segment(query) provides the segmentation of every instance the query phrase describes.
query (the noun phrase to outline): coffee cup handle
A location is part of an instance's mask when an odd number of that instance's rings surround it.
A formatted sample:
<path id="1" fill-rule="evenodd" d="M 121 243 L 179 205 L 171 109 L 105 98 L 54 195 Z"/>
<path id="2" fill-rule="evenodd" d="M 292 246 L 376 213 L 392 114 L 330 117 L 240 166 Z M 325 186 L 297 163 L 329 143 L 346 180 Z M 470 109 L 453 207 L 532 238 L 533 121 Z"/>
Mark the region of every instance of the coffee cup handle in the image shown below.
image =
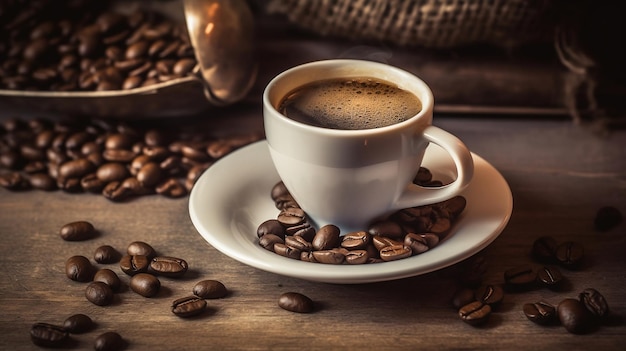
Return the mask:
<path id="1" fill-rule="evenodd" d="M 457 177 L 452 183 L 439 187 L 424 187 L 413 184 L 409 185 L 405 191 L 400 197 L 396 203 L 395 209 L 401 209 L 432 204 L 447 200 L 457 195 L 468 186 L 472 179 L 474 170 L 473 158 L 468 148 L 457 137 L 442 129 L 431 125 L 426 127 L 421 135 L 428 141 L 441 147 L 451 156 L 457 171 Z"/>

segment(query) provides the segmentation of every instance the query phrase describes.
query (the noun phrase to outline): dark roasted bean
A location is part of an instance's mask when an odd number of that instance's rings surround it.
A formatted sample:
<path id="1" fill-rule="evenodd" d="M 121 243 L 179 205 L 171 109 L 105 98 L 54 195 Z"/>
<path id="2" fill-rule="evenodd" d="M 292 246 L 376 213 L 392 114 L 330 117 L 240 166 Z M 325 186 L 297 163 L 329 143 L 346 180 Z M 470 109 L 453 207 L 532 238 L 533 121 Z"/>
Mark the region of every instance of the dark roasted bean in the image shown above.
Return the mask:
<path id="1" fill-rule="evenodd" d="M 327 264 L 342 264 L 345 260 L 345 252 L 341 250 L 337 249 L 331 249 L 327 250 L 311 251 L 316 262 Z"/>
<path id="2" fill-rule="evenodd" d="M 563 276 L 560 270 L 556 267 L 549 266 L 545 266 L 537 271 L 537 278 L 540 283 L 548 287 L 553 288 L 557 287 L 561 284 L 563 280 Z"/>
<path id="3" fill-rule="evenodd" d="M 127 255 L 141 255 L 145 256 L 150 260 L 156 256 L 156 252 L 154 248 L 149 244 L 145 242 L 141 241 L 134 241 L 129 244 L 126 251 Z"/>
<path id="4" fill-rule="evenodd" d="M 543 236 L 533 241 L 532 252 L 532 256 L 536 259 L 541 262 L 547 263 L 554 262 L 555 258 L 557 246 L 557 241 L 553 237 L 549 236 Z"/>
<path id="5" fill-rule="evenodd" d="M 308 297 L 300 293 L 294 292 L 287 292 L 282 294 L 281 294 L 278 300 L 278 306 L 288 311 L 299 313 L 309 313 L 314 311 L 315 307 L 314 302 Z"/>
<path id="6" fill-rule="evenodd" d="M 88 316 L 84 314 L 74 314 L 66 319 L 63 324 L 63 328 L 67 331 L 73 334 L 78 334 L 87 332 L 91 330 L 96 326 L 92 319 Z"/>
<path id="7" fill-rule="evenodd" d="M 532 266 L 528 265 L 523 265 L 515 267 L 509 269 L 504 272 L 504 276 L 506 287 L 512 290 L 524 290 L 533 287 L 536 281 L 537 275 L 536 271 Z"/>
<path id="8" fill-rule="evenodd" d="M 180 277 L 184 275 L 188 269 L 188 263 L 183 259 L 167 256 L 157 256 L 152 259 L 150 263 L 150 269 L 154 272 L 159 275 L 170 277 Z"/>
<path id="9" fill-rule="evenodd" d="M 367 250 L 350 250 L 352 251 L 348 251 L 345 255 L 345 262 L 349 264 L 364 264 L 368 262 L 370 257 Z"/>
<path id="10" fill-rule="evenodd" d="M 452 306 L 458 311 L 462 307 L 472 302 L 476 301 L 475 294 L 471 288 L 463 287 L 456 290 L 452 297 L 451 302 Z"/>
<path id="11" fill-rule="evenodd" d="M 60 228 L 60 235 L 63 240 L 70 241 L 81 241 L 93 238 L 96 233 L 95 227 L 89 222 L 85 221 L 77 221 L 66 224 Z"/>
<path id="12" fill-rule="evenodd" d="M 130 281 L 130 288 L 135 292 L 145 297 L 151 297 L 155 296 L 158 292 L 161 286 L 160 280 L 153 275 L 146 273 L 138 273 L 133 276 Z"/>
<path id="13" fill-rule="evenodd" d="M 587 309 L 592 314 L 597 317 L 606 317 L 609 313 L 609 309 L 608 304 L 605 299 L 603 295 L 596 290 L 592 288 L 588 288 L 579 294 L 579 299 Z"/>
<path id="14" fill-rule="evenodd" d="M 259 238 L 259 242 L 260 246 L 261 246 L 267 250 L 274 252 L 274 245 L 280 243 L 280 244 L 284 244 L 284 240 L 280 237 L 279 236 L 274 234 L 268 233 L 269 234 L 265 234 Z"/>
<path id="15" fill-rule="evenodd" d="M 176 316 L 184 318 L 195 316 L 200 314 L 206 310 L 207 303 L 204 299 L 197 296 L 188 296 L 176 300 L 172 302 L 171 310 Z"/>
<path id="16" fill-rule="evenodd" d="M 476 300 L 488 305 L 494 310 L 500 305 L 504 297 L 504 292 L 501 286 L 489 284 L 481 287 L 475 292 L 475 296 Z"/>
<path id="17" fill-rule="evenodd" d="M 106 264 L 114 263 L 120 261 L 121 255 L 116 249 L 109 245 L 102 245 L 97 248 L 94 252 L 94 259 L 97 263 Z"/>
<path id="18" fill-rule="evenodd" d="M 89 259 L 84 256 L 77 255 L 71 257 L 66 260 L 65 265 L 65 272 L 67 277 L 72 280 L 80 282 L 87 282 L 92 280 L 94 273 L 94 269 Z"/>
<path id="19" fill-rule="evenodd" d="M 313 248 L 312 244 L 306 240 L 301 236 L 286 236 L 285 239 L 285 245 L 296 249 L 300 251 L 311 251 Z"/>
<path id="20" fill-rule="evenodd" d="M 458 313 L 460 318 L 465 322 L 471 325 L 480 325 L 486 323 L 489 318 L 491 314 L 491 307 L 479 301 L 474 301 L 460 308 Z"/>
<path id="21" fill-rule="evenodd" d="M 418 234 L 410 233 L 404 237 L 404 245 L 410 247 L 413 254 L 419 254 L 428 251 L 430 247 L 426 238 Z"/>
<path id="22" fill-rule="evenodd" d="M 380 251 L 380 258 L 384 261 L 392 261 L 405 258 L 411 256 L 412 252 L 411 248 L 408 246 L 400 244 L 401 245 L 393 245 L 384 247 Z"/>
<path id="23" fill-rule="evenodd" d="M 280 243 L 275 243 L 273 247 L 274 252 L 282 256 L 289 258 L 295 259 L 299 259 L 300 258 L 301 250 L 291 247 L 279 242 Z"/>
<path id="24" fill-rule="evenodd" d="M 112 288 L 107 284 L 103 282 L 99 281 L 94 281 L 87 286 L 85 290 L 85 295 L 86 299 L 96 305 L 100 306 L 104 306 L 108 305 L 113 301 L 114 295 Z"/>
<path id="25" fill-rule="evenodd" d="M 523 311 L 526 317 L 531 321 L 538 324 L 545 325 L 551 324 L 555 321 L 557 316 L 556 312 L 556 308 L 550 304 L 546 302 L 541 301 L 536 303 L 528 303 L 523 305 Z"/>
<path id="26" fill-rule="evenodd" d="M 156 185 L 155 189 L 156 193 L 167 197 L 174 198 L 179 198 L 187 195 L 187 191 L 186 187 L 182 184 L 175 178 L 169 178 L 164 181 Z"/>
<path id="27" fill-rule="evenodd" d="M 277 220 L 282 224 L 286 226 L 292 226 L 300 224 L 304 222 L 306 217 L 304 212 L 302 209 L 298 208 L 289 207 L 282 210 L 278 215 Z"/>
<path id="28" fill-rule="evenodd" d="M 559 263 L 564 267 L 570 269 L 576 269 L 580 267 L 584 258 L 584 250 L 583 246 L 579 243 L 570 241 L 561 244 L 557 247 L 556 254 L 556 258 Z"/>
<path id="29" fill-rule="evenodd" d="M 47 323 L 36 323 L 31 326 L 30 332 L 31 340 L 34 344 L 38 346 L 54 348 L 61 347 L 67 340 L 69 335 L 67 331 L 62 327 Z"/>
<path id="30" fill-rule="evenodd" d="M 399 240 L 404 236 L 404 232 L 402 228 L 396 222 L 390 221 L 381 221 L 383 222 L 378 222 L 371 225 L 368 230 L 371 235 L 376 236 L 381 236 Z"/>
<path id="31" fill-rule="evenodd" d="M 104 268 L 97 271 L 94 276 L 92 281 L 97 281 L 102 282 L 110 286 L 113 291 L 118 291 L 121 286 L 121 281 L 118 275 L 114 271 Z"/>
<path id="32" fill-rule="evenodd" d="M 285 228 L 277 221 L 279 220 L 271 219 L 260 224 L 257 229 L 257 235 L 259 238 L 266 234 L 273 234 L 283 238 L 285 237 Z"/>
<path id="33" fill-rule="evenodd" d="M 215 280 L 202 280 L 195 284 L 192 290 L 193 294 L 201 298 L 206 299 L 216 299 L 221 298 L 226 296 L 228 292 L 224 284 L 219 281 Z"/>
<path id="34" fill-rule="evenodd" d="M 149 267 L 150 262 L 147 256 L 141 255 L 126 255 L 121 258 L 120 263 L 120 267 L 123 272 L 127 274 L 132 276 L 141 273 L 146 273 Z"/>
<path id="35" fill-rule="evenodd" d="M 124 345 L 124 341 L 120 334 L 113 332 L 109 331 L 111 332 L 106 332 L 97 336 L 94 342 L 94 351 L 114 351 L 122 349 Z"/>
<path id="36" fill-rule="evenodd" d="M 363 249 L 370 243 L 371 236 L 368 232 L 364 231 L 356 231 L 358 232 L 353 232 L 345 234 L 341 239 L 341 247 L 348 249 L 348 250 Z"/>
<path id="37" fill-rule="evenodd" d="M 591 323 L 591 314 L 579 300 L 571 298 L 567 298 L 560 302 L 557 307 L 558 316 L 562 326 L 570 333 L 579 334 L 587 332 Z"/>

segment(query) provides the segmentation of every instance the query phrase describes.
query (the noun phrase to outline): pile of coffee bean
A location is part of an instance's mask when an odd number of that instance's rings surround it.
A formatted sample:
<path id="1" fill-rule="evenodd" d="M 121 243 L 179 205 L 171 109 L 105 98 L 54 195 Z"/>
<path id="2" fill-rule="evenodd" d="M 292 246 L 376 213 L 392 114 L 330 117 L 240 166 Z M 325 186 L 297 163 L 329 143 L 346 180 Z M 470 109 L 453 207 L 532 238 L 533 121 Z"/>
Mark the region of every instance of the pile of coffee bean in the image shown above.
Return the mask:
<path id="1" fill-rule="evenodd" d="M 257 229 L 260 244 L 263 248 L 285 257 L 314 263 L 337 264 L 362 264 L 392 261 L 420 254 L 433 248 L 448 234 L 454 222 L 466 207 L 466 198 L 458 196 L 436 204 L 404 209 L 391 214 L 387 219 L 374 222 L 366 230 L 347 233 L 342 236 L 338 227 L 332 224 L 326 225 L 316 230 L 283 183 L 279 181 L 271 190 L 271 196 L 279 213 L 276 219 L 270 219 L 260 224 Z M 442 183 L 432 180 L 432 174 L 427 168 L 421 167 L 413 183 L 425 186 L 438 186 Z"/>
<path id="2" fill-rule="evenodd" d="M 35 345 L 48 348 L 61 348 L 69 344 L 70 339 L 70 335 L 86 333 L 96 328 L 96 325 L 90 317 L 84 314 L 74 314 L 66 319 L 62 325 L 40 322 L 34 323 L 31 327 L 30 332 L 31 340 Z M 97 351 L 110 351 L 122 349 L 125 344 L 124 340 L 118 332 L 110 331 L 98 335 L 94 340 L 94 349 Z"/>
<path id="3" fill-rule="evenodd" d="M 137 8 L 131 13 L 123 13 L 110 7 L 110 1 L 9 0 L 0 2 L 0 62 L 0 89 L 31 91 L 106 91 L 136 88 L 170 80 L 190 74 L 196 65 L 194 51 L 183 23 L 177 23 L 156 12 Z"/>
<path id="4" fill-rule="evenodd" d="M 216 160 L 242 146 L 261 139 L 261 135 L 240 135 L 217 138 L 194 132 L 178 131 L 174 128 L 147 128 L 133 127 L 128 123 L 105 120 L 71 120 L 67 121 L 38 119 L 28 120 L 8 119 L 0 127 L 0 186 L 16 191 L 35 189 L 50 191 L 60 189 L 66 192 L 75 193 L 87 192 L 100 194 L 112 201 L 121 201 L 138 196 L 156 194 L 174 198 L 186 196 L 199 176 Z"/>

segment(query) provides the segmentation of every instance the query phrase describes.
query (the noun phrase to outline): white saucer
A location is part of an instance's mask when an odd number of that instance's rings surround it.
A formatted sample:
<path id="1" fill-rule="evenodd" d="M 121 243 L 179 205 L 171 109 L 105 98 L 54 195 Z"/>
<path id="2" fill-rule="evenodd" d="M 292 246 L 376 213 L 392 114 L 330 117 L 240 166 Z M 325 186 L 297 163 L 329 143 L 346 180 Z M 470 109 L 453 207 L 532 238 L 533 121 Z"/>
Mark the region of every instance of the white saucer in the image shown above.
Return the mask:
<path id="1" fill-rule="evenodd" d="M 191 219 L 197 230 L 208 243 L 223 253 L 243 263 L 269 272 L 308 280 L 342 284 L 376 282 L 403 278 L 423 274 L 446 267 L 466 259 L 484 248 L 497 238 L 509 221 L 513 204 L 510 188 L 500 173 L 482 158 L 474 154 L 475 172 L 472 182 L 462 194 L 467 200 L 467 207 L 457 221 L 450 234 L 433 249 L 422 254 L 396 261 L 362 265 L 332 265 L 305 262 L 283 257 L 262 248 L 258 243 L 256 229 L 263 221 L 276 218 L 278 212 L 270 195 L 271 188 L 280 180 L 271 160 L 266 141 L 263 140 L 237 150 L 214 164 L 199 178 L 192 190 L 189 199 L 189 210 Z M 422 165 L 431 170 L 434 179 L 446 180 L 454 171 L 454 165 L 448 155 L 437 146 L 429 146 Z"/>

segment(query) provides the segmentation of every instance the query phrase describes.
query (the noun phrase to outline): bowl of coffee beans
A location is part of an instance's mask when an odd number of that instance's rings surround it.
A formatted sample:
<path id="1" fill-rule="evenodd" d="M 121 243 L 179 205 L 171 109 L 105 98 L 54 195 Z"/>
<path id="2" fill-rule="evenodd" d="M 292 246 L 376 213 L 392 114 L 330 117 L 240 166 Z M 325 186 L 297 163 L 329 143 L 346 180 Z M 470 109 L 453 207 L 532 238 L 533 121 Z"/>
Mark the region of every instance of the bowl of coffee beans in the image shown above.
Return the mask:
<path id="1" fill-rule="evenodd" d="M 62 2 L 47 0 L 10 0 L 0 3 L 0 106 L 26 112 L 33 110 L 81 115 L 85 114 L 118 117 L 164 117 L 196 113 L 211 108 L 214 104 L 207 100 L 204 83 L 200 75 L 196 53 L 185 24 L 184 9 L 180 2 L 146 1 L 80 1 Z"/>

